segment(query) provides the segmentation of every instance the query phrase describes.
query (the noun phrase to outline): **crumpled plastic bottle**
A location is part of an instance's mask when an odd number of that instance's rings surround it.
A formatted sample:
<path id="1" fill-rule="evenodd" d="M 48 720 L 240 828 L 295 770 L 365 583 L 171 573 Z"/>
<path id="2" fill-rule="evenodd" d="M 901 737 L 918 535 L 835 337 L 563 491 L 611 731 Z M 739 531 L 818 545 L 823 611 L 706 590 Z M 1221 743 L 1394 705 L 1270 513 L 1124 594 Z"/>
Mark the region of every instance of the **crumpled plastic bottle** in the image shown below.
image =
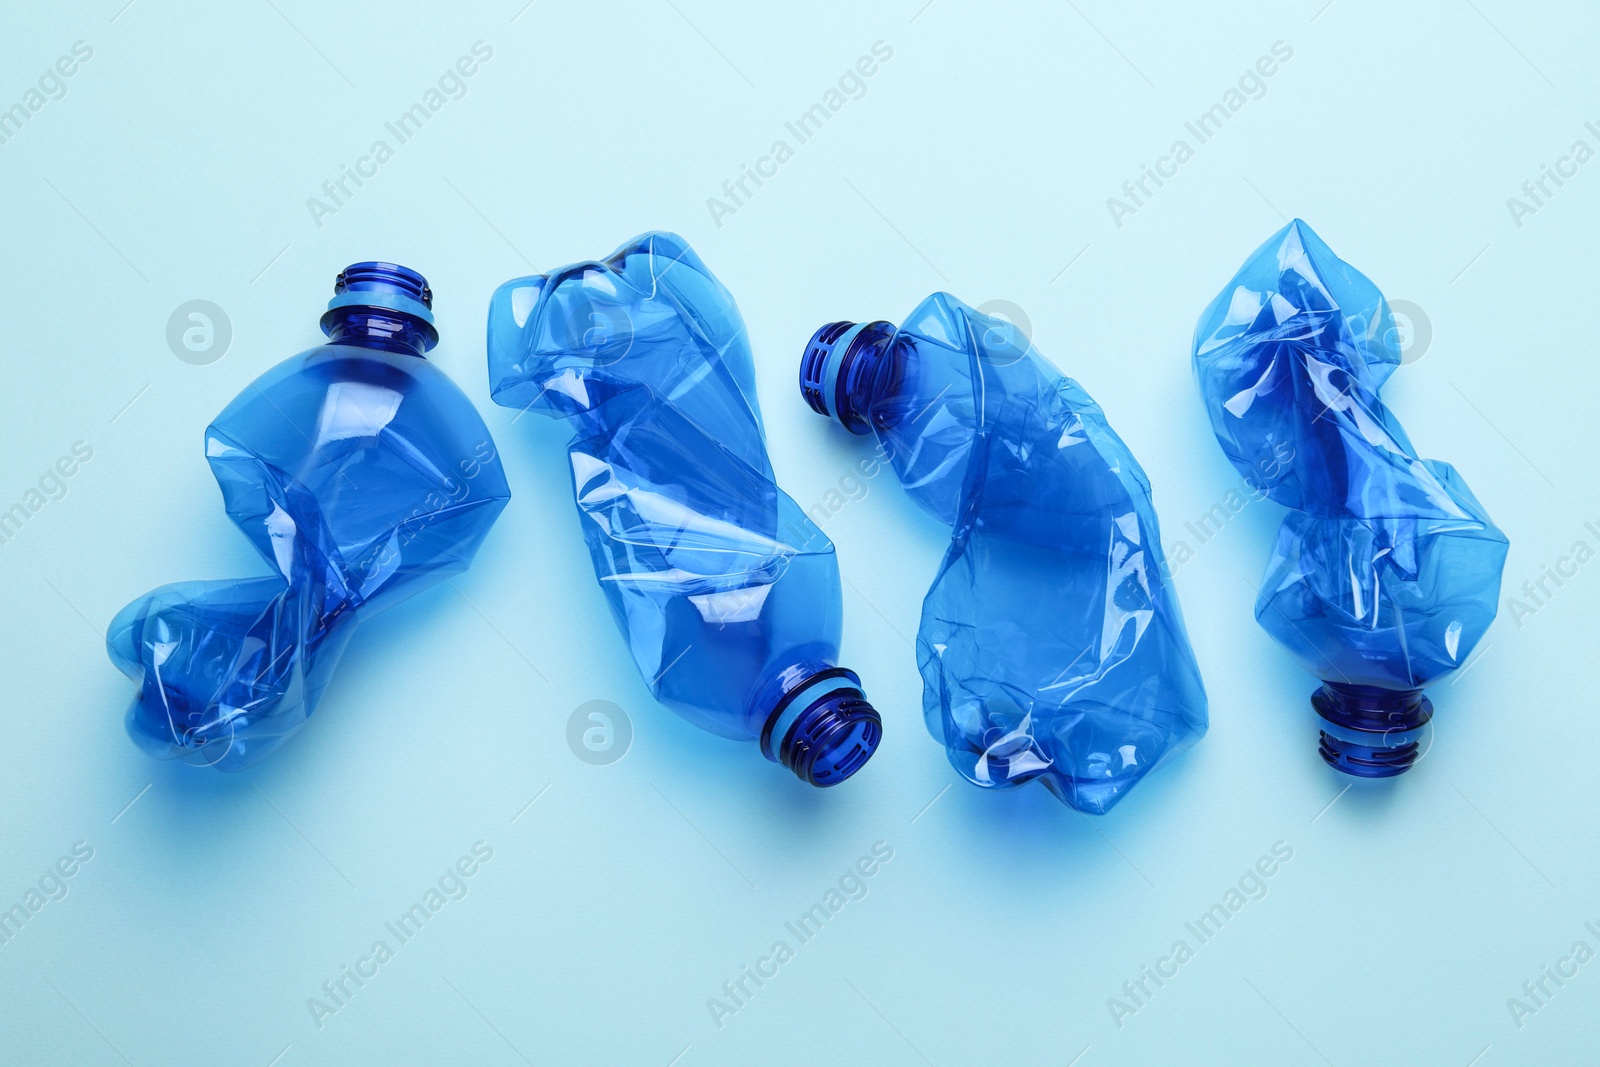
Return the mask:
<path id="1" fill-rule="evenodd" d="M 1207 729 L 1206 695 L 1165 566 L 1148 480 L 1093 400 L 1045 359 L 1010 323 L 978 312 L 940 292 L 921 303 L 898 329 L 886 321 L 829 323 L 814 334 L 801 362 L 801 390 L 809 406 L 857 434 L 874 433 L 903 485 L 917 503 L 954 529 L 952 541 L 923 606 L 918 645 L 926 724 L 958 772 L 976 785 L 1000 790 L 1038 779 L 1065 803 L 1084 813 L 1105 813 L 1154 768 L 1198 739 Z"/>
<path id="2" fill-rule="evenodd" d="M 1421 690 L 1464 663 L 1496 615 L 1499 585 L 1508 543 L 1453 466 L 1419 458 L 1398 421 L 1379 399 L 1379 391 L 1402 358 L 1390 307 L 1374 283 L 1337 257 L 1309 226 L 1297 219 L 1261 245 L 1200 317 L 1194 340 L 1194 369 L 1214 432 L 1233 465 L 1261 492 L 1291 510 L 1280 529 L 1256 603 L 1256 620 L 1324 685 L 1311 697 L 1321 725 L 1320 754 L 1333 768 L 1373 779 L 1401 774 L 1415 762 L 1433 707 Z"/>
<path id="3" fill-rule="evenodd" d="M 385 262 L 361 262 L 343 270 L 321 324 L 330 341 L 278 364 L 241 392 L 206 430 L 206 456 L 223 494 L 226 511 L 275 571 L 259 578 L 187 582 L 161 587 L 126 606 L 108 627 L 107 648 L 114 663 L 140 686 L 125 719 L 130 737 L 148 754 L 234 772 L 255 764 L 281 746 L 311 716 L 358 622 L 467 567 L 510 495 L 493 440 L 469 399 L 423 354 L 438 343 L 427 282 L 413 270 Z"/>
<path id="4" fill-rule="evenodd" d="M 650 692 L 690 722 L 716 735 L 758 743 L 763 754 L 815 786 L 833 786 L 863 767 L 881 739 L 881 717 L 864 698 L 857 675 L 838 666 L 842 620 L 840 581 L 833 544 L 776 485 L 766 449 L 747 334 L 733 299 L 680 236 L 649 232 L 623 245 L 604 262 L 582 262 L 504 284 L 493 296 L 489 317 L 489 372 L 496 402 L 569 420 L 575 434 L 568 446 L 576 504 L 597 577 Z"/>

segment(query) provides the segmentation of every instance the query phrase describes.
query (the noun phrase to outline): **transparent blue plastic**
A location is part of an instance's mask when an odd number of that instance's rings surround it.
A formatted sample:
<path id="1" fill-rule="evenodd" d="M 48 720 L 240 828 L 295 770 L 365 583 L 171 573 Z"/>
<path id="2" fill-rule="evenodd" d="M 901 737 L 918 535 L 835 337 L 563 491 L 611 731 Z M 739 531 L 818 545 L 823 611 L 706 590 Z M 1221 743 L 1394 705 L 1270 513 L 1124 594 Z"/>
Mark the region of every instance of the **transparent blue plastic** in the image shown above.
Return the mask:
<path id="1" fill-rule="evenodd" d="M 1095 814 L 1106 812 L 1157 765 L 1195 742 L 1207 729 L 1207 699 L 1165 564 L 1148 480 L 1093 400 L 1005 321 L 982 314 L 941 292 L 922 302 L 898 330 L 888 322 L 830 323 L 813 336 L 801 363 L 801 389 L 810 407 L 858 434 L 873 433 L 912 499 L 953 528 L 953 539 L 924 603 L 918 642 L 926 724 L 963 777 L 984 788 L 1010 788 L 1037 779 L 1073 808 Z"/>
<path id="2" fill-rule="evenodd" d="M 1421 689 L 1463 664 L 1495 616 L 1507 543 L 1453 466 L 1420 458 L 1378 392 L 1400 361 L 1399 340 L 1388 304 L 1372 282 L 1335 256 L 1309 226 L 1297 219 L 1258 248 L 1200 318 L 1194 341 L 1194 368 L 1215 434 L 1233 465 L 1260 491 L 1291 510 L 1280 529 L 1256 603 L 1256 620 L 1323 684 L 1311 700 L 1322 721 L 1320 752 L 1329 765 L 1360 777 L 1389 777 L 1412 765 L 1433 707 Z"/>
<path id="3" fill-rule="evenodd" d="M 205 450 L 229 515 L 275 572 L 253 579 L 188 582 L 161 587 L 128 605 L 114 618 L 107 635 L 108 654 L 139 687 L 125 720 L 130 737 L 149 754 L 237 772 L 272 753 L 310 718 L 358 622 L 465 568 L 510 496 L 494 443 L 475 408 L 455 384 L 423 356 L 436 342 L 429 289 L 421 275 L 395 264 L 364 262 L 343 271 L 321 325 L 331 341 L 280 363 L 241 392 L 206 430 Z"/>
<path id="4" fill-rule="evenodd" d="M 627 243 L 604 262 L 584 262 L 507 283 L 493 295 L 489 317 L 489 366 L 493 396 L 500 404 L 567 419 L 575 432 L 568 446 L 576 502 L 597 577 L 643 677 L 656 697 L 692 723 L 718 736 L 757 742 L 763 754 L 815 786 L 837 785 L 867 762 L 882 735 L 879 715 L 864 698 L 857 675 L 837 666 L 843 615 L 834 545 L 775 484 L 754 387 L 754 368 L 744 325 L 732 297 L 680 237 L 652 232 Z"/>

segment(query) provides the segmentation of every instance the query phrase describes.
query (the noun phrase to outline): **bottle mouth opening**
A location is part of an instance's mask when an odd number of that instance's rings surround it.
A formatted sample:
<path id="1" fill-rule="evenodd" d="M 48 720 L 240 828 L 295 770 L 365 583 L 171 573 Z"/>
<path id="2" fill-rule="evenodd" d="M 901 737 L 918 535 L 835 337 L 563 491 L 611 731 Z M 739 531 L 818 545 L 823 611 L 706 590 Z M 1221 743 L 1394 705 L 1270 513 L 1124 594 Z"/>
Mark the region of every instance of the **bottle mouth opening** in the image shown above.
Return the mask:
<path id="1" fill-rule="evenodd" d="M 826 324 L 815 332 L 807 345 L 800 364 L 799 382 L 802 396 L 812 411 L 835 420 L 853 434 L 864 435 L 871 432 L 871 425 L 862 407 L 883 367 L 882 353 L 895 331 L 891 323 L 876 320 L 862 323 L 839 321 Z"/>
<path id="2" fill-rule="evenodd" d="M 844 781 L 865 766 L 881 740 L 882 730 L 880 715 L 863 699 L 845 698 L 831 706 L 813 721 L 803 718 L 785 741 L 780 752 L 781 759 L 802 779 L 817 787 L 828 787 Z"/>
<path id="3" fill-rule="evenodd" d="M 1327 682 L 1311 696 L 1312 707 L 1323 721 L 1319 737 L 1319 754 L 1328 765 L 1346 774 L 1366 778 L 1387 778 L 1403 774 L 1413 766 L 1421 754 L 1421 741 L 1433 711 L 1431 702 L 1420 689 L 1394 690 L 1351 684 Z"/>
<path id="4" fill-rule="evenodd" d="M 803 398 L 813 411 L 826 417 L 834 417 L 834 400 L 837 390 L 838 366 L 833 356 L 842 356 L 849 343 L 841 347 L 836 342 L 853 329 L 859 330 L 859 324 L 846 321 L 827 323 L 815 332 L 806 347 L 800 366 L 800 386 Z"/>
<path id="5" fill-rule="evenodd" d="M 405 295 L 431 309 L 432 293 L 424 276 L 412 269 L 398 264 L 381 261 L 362 261 L 348 266 L 335 278 L 334 291 L 336 296 L 352 292 L 393 292 Z"/>
<path id="6" fill-rule="evenodd" d="M 818 787 L 831 787 L 857 773 L 871 758 L 882 738 L 881 716 L 865 698 L 855 673 L 835 666 L 818 672 L 790 690 L 769 716 L 761 736 L 761 749 L 766 756 L 793 771 L 801 780 Z"/>
<path id="7" fill-rule="evenodd" d="M 401 265 L 380 261 L 362 261 L 346 267 L 335 279 L 334 295 L 320 321 L 321 329 L 332 339 L 339 340 L 341 335 L 386 339 L 400 348 L 430 350 L 437 345 L 438 335 L 431 307 L 433 294 L 422 274 Z"/>

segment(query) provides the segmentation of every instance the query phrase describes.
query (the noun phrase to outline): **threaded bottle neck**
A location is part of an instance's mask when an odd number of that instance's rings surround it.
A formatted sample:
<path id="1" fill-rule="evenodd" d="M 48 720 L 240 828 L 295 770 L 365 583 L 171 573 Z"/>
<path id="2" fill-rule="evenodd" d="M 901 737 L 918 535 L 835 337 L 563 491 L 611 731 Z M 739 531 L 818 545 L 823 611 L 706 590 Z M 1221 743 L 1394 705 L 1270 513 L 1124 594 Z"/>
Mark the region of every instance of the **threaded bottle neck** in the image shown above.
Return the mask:
<path id="1" fill-rule="evenodd" d="M 799 379 L 802 396 L 810 407 L 819 414 L 835 419 L 852 433 L 865 434 L 871 431 L 872 406 L 897 390 L 901 372 L 900 361 L 893 355 L 894 326 L 884 320 L 861 323 L 842 321 L 827 324 L 816 331 L 807 346 L 801 362 Z"/>
<path id="2" fill-rule="evenodd" d="M 782 691 L 767 716 L 759 743 L 764 756 L 792 770 L 800 779 L 820 788 L 835 785 L 857 772 L 870 759 L 882 737 L 881 717 L 863 695 L 857 674 L 844 668 L 822 665 L 812 668 L 798 668 L 782 673 L 776 685 Z"/>
<path id="3" fill-rule="evenodd" d="M 1421 741 L 1432 715 L 1432 704 L 1420 689 L 1398 690 L 1326 681 L 1311 697 L 1312 706 L 1323 721 L 1319 742 L 1319 754 L 1331 766 L 1347 774 L 1368 778 L 1394 777 L 1410 769 L 1421 753 Z"/>
<path id="4" fill-rule="evenodd" d="M 431 310 L 432 292 L 422 274 L 398 264 L 376 261 L 364 261 L 347 266 L 335 279 L 335 294 L 319 323 L 332 344 L 367 348 L 421 356 L 437 344 L 438 335 Z"/>

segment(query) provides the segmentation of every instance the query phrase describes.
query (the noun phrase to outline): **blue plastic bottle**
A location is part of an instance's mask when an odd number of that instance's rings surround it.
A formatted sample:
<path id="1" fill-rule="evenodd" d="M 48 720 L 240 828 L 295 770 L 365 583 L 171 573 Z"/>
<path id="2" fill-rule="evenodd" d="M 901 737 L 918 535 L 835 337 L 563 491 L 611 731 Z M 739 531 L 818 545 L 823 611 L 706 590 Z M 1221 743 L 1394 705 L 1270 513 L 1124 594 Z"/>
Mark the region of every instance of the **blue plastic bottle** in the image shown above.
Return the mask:
<path id="1" fill-rule="evenodd" d="M 596 574 L 641 673 L 655 696 L 692 723 L 717 735 L 758 743 L 762 753 L 813 785 L 831 787 L 862 768 L 881 740 L 880 716 L 864 698 L 857 675 L 838 666 L 842 617 L 840 583 L 833 544 L 775 484 L 754 386 L 754 367 L 742 319 L 731 296 L 679 236 L 651 232 L 626 243 L 604 262 L 584 262 L 504 284 L 492 298 L 489 319 L 489 368 L 494 399 L 504 405 L 568 419 L 575 433 L 568 446 L 576 502 Z"/>
<path id="2" fill-rule="evenodd" d="M 1302 221 L 1296 220 L 1259 247 L 1201 317 L 1194 340 L 1194 367 L 1214 432 L 1235 467 L 1267 496 L 1291 510 L 1280 529 L 1256 603 L 1256 620 L 1324 685 L 1311 698 L 1321 724 L 1320 755 L 1334 768 L 1361 777 L 1390 777 L 1411 767 L 1433 708 L 1422 689 L 1463 664 L 1494 618 L 1507 541 L 1451 465 L 1418 457 L 1400 424 L 1379 398 L 1379 390 L 1400 361 L 1399 339 L 1388 304 L 1374 283 L 1345 263 Z"/>
<path id="3" fill-rule="evenodd" d="M 222 491 L 227 512 L 272 568 L 273 574 L 250 579 L 187 582 L 161 587 L 126 606 L 111 623 L 106 640 L 111 659 L 140 686 L 125 719 L 129 735 L 147 753 L 232 772 L 253 765 L 276 749 L 310 717 L 358 622 L 465 568 L 510 496 L 496 449 L 482 420 L 461 390 L 423 355 L 437 344 L 428 285 L 418 273 L 394 264 L 363 261 L 342 271 L 321 324 L 330 341 L 278 364 L 241 392 L 206 430 L 206 456 Z"/>
<path id="4" fill-rule="evenodd" d="M 801 390 L 810 407 L 857 434 L 873 433 L 912 499 L 953 529 L 953 540 L 924 603 L 918 645 L 926 724 L 963 777 L 984 788 L 1011 788 L 1037 778 L 1066 803 L 1085 813 L 1105 813 L 1159 763 L 1194 743 L 1207 728 L 1207 701 L 1165 565 L 1148 480 L 1093 400 L 1040 355 L 1011 325 L 940 293 L 926 299 L 898 329 L 886 321 L 830 323 L 815 333 L 801 362 Z"/>

